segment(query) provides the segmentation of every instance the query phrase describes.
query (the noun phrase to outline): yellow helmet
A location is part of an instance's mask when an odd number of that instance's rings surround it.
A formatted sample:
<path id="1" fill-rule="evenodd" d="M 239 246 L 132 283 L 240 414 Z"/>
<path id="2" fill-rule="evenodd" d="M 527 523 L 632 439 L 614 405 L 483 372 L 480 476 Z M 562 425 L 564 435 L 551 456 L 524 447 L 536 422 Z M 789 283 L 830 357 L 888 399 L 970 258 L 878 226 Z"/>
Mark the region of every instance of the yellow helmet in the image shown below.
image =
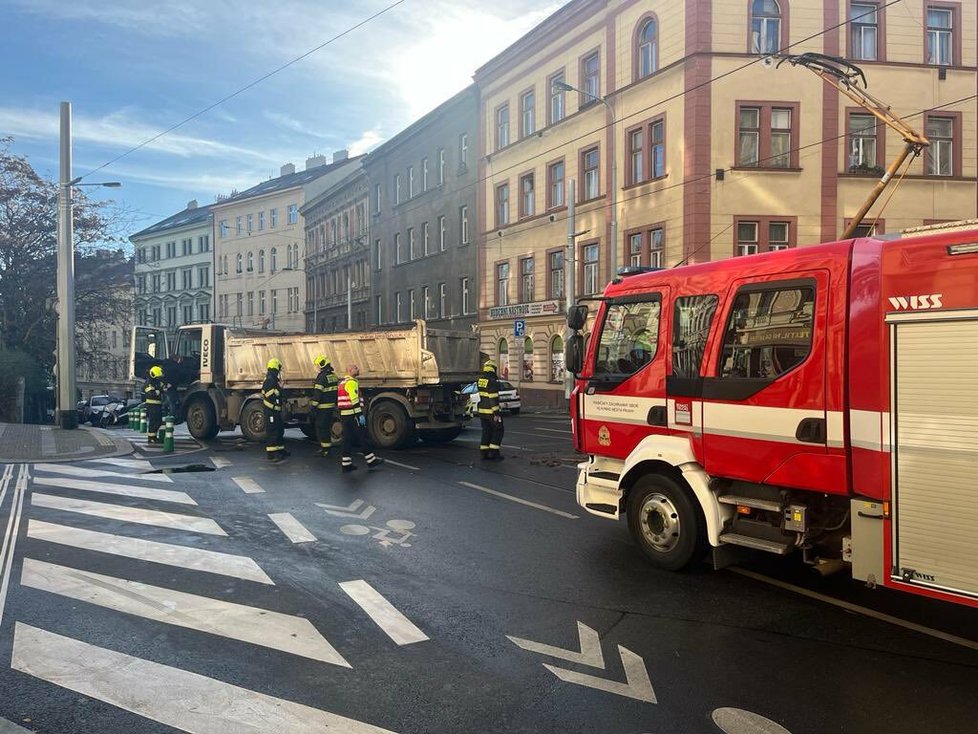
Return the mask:
<path id="1" fill-rule="evenodd" d="M 324 355 L 320 354 L 313 359 L 313 364 L 321 369 L 331 364 L 330 360 Z"/>
<path id="2" fill-rule="evenodd" d="M 490 359 L 485 362 L 483 366 L 483 371 L 497 371 L 497 366 L 495 361 Z"/>
<path id="3" fill-rule="evenodd" d="M 163 371 L 162 367 L 158 365 L 155 365 L 150 368 L 149 372 L 150 378 L 158 378 L 163 376 Z"/>
<path id="4" fill-rule="evenodd" d="M 282 367 L 282 364 L 280 360 L 276 358 L 273 358 L 268 361 L 267 366 L 267 370 L 274 370 L 281 371 Z"/>

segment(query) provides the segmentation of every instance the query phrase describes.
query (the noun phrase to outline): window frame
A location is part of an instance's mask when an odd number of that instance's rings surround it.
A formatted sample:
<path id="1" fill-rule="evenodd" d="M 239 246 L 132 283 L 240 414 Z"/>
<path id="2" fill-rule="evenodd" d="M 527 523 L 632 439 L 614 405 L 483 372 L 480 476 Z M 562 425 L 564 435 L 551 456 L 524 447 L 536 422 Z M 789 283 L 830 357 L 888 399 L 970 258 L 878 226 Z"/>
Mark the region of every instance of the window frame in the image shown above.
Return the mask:
<path id="1" fill-rule="evenodd" d="M 788 216 L 766 215 L 762 216 L 752 215 L 735 215 L 733 227 L 733 244 L 732 255 L 736 257 L 749 256 L 740 254 L 739 227 L 742 222 L 756 222 L 758 227 L 757 252 L 751 254 L 761 254 L 767 252 L 771 252 L 770 247 L 770 223 L 788 223 L 788 245 L 786 249 L 795 249 L 797 245 L 797 216 Z"/>
<path id="2" fill-rule="evenodd" d="M 923 156 L 923 175 L 929 178 L 941 179 L 960 178 L 963 174 L 963 160 L 962 113 L 957 111 L 936 110 L 924 112 L 924 127 L 925 133 L 931 118 L 947 119 L 951 121 L 951 174 L 942 174 L 929 172 L 932 148 L 936 150 L 933 139 L 932 145 L 925 149 Z M 943 137 L 938 140 L 945 140 Z"/>
<path id="3" fill-rule="evenodd" d="M 534 134 L 537 132 L 536 123 L 536 109 L 535 86 L 532 86 L 520 93 L 518 97 L 519 105 L 519 138 L 522 139 Z M 526 105 L 528 99 L 531 103 L 528 109 Z"/>
<path id="4" fill-rule="evenodd" d="M 663 324 L 668 317 L 666 302 L 661 291 L 652 291 L 645 293 L 609 299 L 603 306 L 600 325 L 593 336 L 596 338 L 593 360 L 591 367 L 593 376 L 601 375 L 603 380 L 608 380 L 619 384 L 633 377 L 656 361 L 663 350 L 661 349 L 664 333 Z M 659 312 L 656 339 L 656 348 L 651 357 L 643 364 L 632 372 L 604 372 L 597 369 L 602 337 L 608 324 L 608 318 L 611 309 L 617 306 L 626 306 L 634 304 L 654 304 L 659 303 Z"/>
<path id="5" fill-rule="evenodd" d="M 509 287 L 511 272 L 509 259 L 496 261 L 494 264 L 494 295 L 495 305 L 498 307 L 509 305 Z M 506 275 L 505 279 L 501 277 L 502 268 L 505 268 Z"/>
<path id="6" fill-rule="evenodd" d="M 579 102 L 578 110 L 581 110 L 592 105 L 600 102 L 601 98 L 601 47 L 597 46 L 579 57 L 578 70 L 580 83 Z M 594 93 L 588 89 L 588 84 L 591 78 L 587 71 L 587 65 L 589 61 L 596 57 L 597 61 L 597 67 L 594 77 L 596 80 L 596 87 Z"/>
<path id="7" fill-rule="evenodd" d="M 460 246 L 470 244 L 470 225 L 468 213 L 469 206 L 463 205 L 459 208 L 460 228 Z"/>
<path id="8" fill-rule="evenodd" d="M 511 213 L 509 208 L 510 194 L 510 186 L 508 181 L 495 185 L 494 192 L 494 209 L 496 229 L 501 228 L 509 225 Z M 506 195 L 504 199 L 502 196 L 504 189 Z"/>
<path id="9" fill-rule="evenodd" d="M 660 25 L 658 17 L 655 12 L 647 12 L 640 17 L 633 30 L 632 49 L 632 79 L 633 83 L 652 77 L 659 71 L 659 49 Z M 655 27 L 654 36 L 652 41 L 651 64 L 651 70 L 644 74 L 642 66 L 644 60 L 642 49 L 644 45 L 642 41 L 643 31 L 649 23 L 653 23 Z"/>
<path id="10" fill-rule="evenodd" d="M 534 302 L 536 288 L 535 267 L 535 259 L 533 255 L 523 256 L 518 259 L 519 269 L 519 296 L 518 303 L 529 303 Z M 529 272 L 526 271 L 527 264 L 529 264 Z"/>
<path id="11" fill-rule="evenodd" d="M 794 171 L 800 170 L 799 163 L 800 101 L 777 101 L 737 100 L 735 104 L 734 129 L 734 141 L 735 145 L 733 170 Z M 771 153 L 772 137 L 771 117 L 773 109 L 789 109 L 791 114 L 791 125 L 788 129 L 790 135 L 787 166 L 774 166 L 769 163 L 773 157 Z M 741 111 L 745 108 L 755 108 L 759 109 L 758 148 L 758 162 L 753 165 L 741 163 L 741 132 L 740 121 Z"/>
<path id="12" fill-rule="evenodd" d="M 547 176 L 547 196 L 546 207 L 547 211 L 559 209 L 566 206 L 566 163 L 564 158 L 549 161 L 546 168 Z M 554 201 L 554 185 L 556 181 L 553 176 L 553 172 L 558 166 L 561 168 L 562 174 L 560 180 L 560 202 Z"/>
<path id="13" fill-rule="evenodd" d="M 445 215 L 439 215 L 438 219 L 439 229 L 439 252 L 445 252 L 447 248 L 447 220 Z"/>
<path id="14" fill-rule="evenodd" d="M 853 137 L 852 115 L 859 115 L 871 117 L 875 120 L 876 128 L 876 158 L 875 167 L 885 169 L 886 163 L 885 149 L 886 143 L 886 132 L 887 126 L 862 107 L 851 106 L 845 108 L 846 142 L 844 153 L 845 164 L 842 171 L 851 175 L 859 175 L 878 176 L 882 172 L 872 171 L 854 171 L 851 161 L 851 144 Z"/>
<path id="15" fill-rule="evenodd" d="M 632 237 L 640 236 L 639 267 L 664 267 L 665 263 L 666 228 L 665 220 L 625 230 L 622 242 L 623 249 L 621 262 L 630 264 L 633 253 L 631 251 Z M 652 233 L 658 231 L 662 233 L 662 247 L 652 249 L 653 237 Z M 652 264 L 652 251 L 661 252 L 661 264 L 657 266 Z"/>
<path id="16" fill-rule="evenodd" d="M 886 15 L 885 0 L 846 0 L 846 16 L 847 20 L 846 31 L 847 53 L 846 57 L 858 61 L 873 63 L 881 63 L 886 61 Z M 871 25 L 864 23 L 856 23 L 853 18 L 853 4 L 876 5 L 876 59 L 867 59 L 856 55 L 854 45 L 854 26 Z"/>
<path id="17" fill-rule="evenodd" d="M 566 247 L 557 247 L 546 250 L 547 286 L 547 296 L 548 300 L 559 300 L 565 298 L 566 290 Z M 559 254 L 561 259 L 559 289 L 554 286 L 556 282 L 553 276 L 557 270 L 553 266 L 553 256 Z"/>
<path id="18" fill-rule="evenodd" d="M 494 111 L 494 150 L 498 151 L 506 147 L 511 144 L 510 133 L 510 107 L 508 99 L 496 107 Z M 501 119 L 505 113 L 505 122 Z"/>
<path id="19" fill-rule="evenodd" d="M 789 0 L 774 0 L 778 6 L 780 11 L 779 20 L 779 33 L 778 48 L 773 51 L 754 50 L 753 41 L 754 0 L 747 0 L 747 54 L 754 56 L 767 56 L 787 48 L 789 44 Z"/>
<path id="20" fill-rule="evenodd" d="M 601 251 L 600 240 L 594 239 L 579 244 L 577 263 L 580 269 L 578 275 L 578 294 L 581 296 L 592 296 L 600 293 L 602 288 L 601 279 Z M 594 265 L 595 281 L 595 288 L 592 292 L 587 290 L 587 279 L 588 267 Z M 584 258 L 587 250 L 592 247 L 596 248 L 596 252 L 597 256 L 595 260 L 589 261 Z"/>
<path id="21" fill-rule="evenodd" d="M 536 198 L 535 175 L 535 171 L 530 171 L 522 174 L 518 178 L 518 220 L 530 218 L 536 214 L 535 207 Z M 528 180 L 529 184 L 529 191 L 524 190 L 525 184 Z"/>
<path id="22" fill-rule="evenodd" d="M 923 49 L 923 63 L 928 66 L 962 66 L 962 33 L 960 4 L 947 2 L 928 2 L 924 4 L 924 16 L 922 25 L 924 42 Z M 930 9 L 946 11 L 950 12 L 952 26 L 950 30 L 950 50 L 951 58 L 948 64 L 928 61 L 928 54 L 929 40 L 931 29 L 927 21 L 927 14 Z"/>
<path id="23" fill-rule="evenodd" d="M 581 173 L 582 186 L 578 194 L 578 203 L 582 204 L 602 198 L 601 187 L 601 148 L 599 144 L 595 144 L 579 150 L 579 169 Z M 595 170 L 596 184 L 596 192 L 594 196 L 588 196 L 588 173 Z M 586 157 L 591 153 L 597 153 L 598 158 L 596 167 L 590 169 L 586 168 Z"/>
<path id="24" fill-rule="evenodd" d="M 567 118 L 567 100 L 565 91 L 554 92 L 553 87 L 554 82 L 558 80 L 562 81 L 566 81 L 566 67 L 560 69 L 555 71 L 547 77 L 547 125 L 552 126 Z M 555 117 L 554 112 L 554 99 L 560 99 L 560 109 L 561 113 L 560 117 Z"/>

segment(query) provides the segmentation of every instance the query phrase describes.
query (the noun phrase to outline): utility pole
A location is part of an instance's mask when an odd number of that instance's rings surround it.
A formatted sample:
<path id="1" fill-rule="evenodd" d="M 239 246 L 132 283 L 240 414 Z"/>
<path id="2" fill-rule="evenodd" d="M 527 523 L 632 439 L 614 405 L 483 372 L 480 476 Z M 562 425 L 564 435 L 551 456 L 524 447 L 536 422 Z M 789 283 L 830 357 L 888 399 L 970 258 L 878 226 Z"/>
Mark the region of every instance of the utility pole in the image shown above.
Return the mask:
<path id="1" fill-rule="evenodd" d="M 575 179 L 569 179 L 567 190 L 567 207 L 568 219 L 567 242 L 564 265 L 565 287 L 565 318 L 573 306 L 575 299 L 575 277 L 576 217 L 575 211 L 576 189 Z M 565 374 L 564 378 L 565 398 L 569 400 L 573 388 L 574 378 L 566 368 L 566 359 L 565 362 Z M 573 332 L 569 327 L 565 327 L 564 345 L 565 349 Z"/>
<path id="2" fill-rule="evenodd" d="M 71 117 L 71 102 L 62 102 L 60 106 L 60 172 L 58 194 L 58 211 L 57 289 L 58 307 L 57 352 L 57 424 L 64 429 L 77 429 L 75 357 L 75 304 L 73 248 Z"/>

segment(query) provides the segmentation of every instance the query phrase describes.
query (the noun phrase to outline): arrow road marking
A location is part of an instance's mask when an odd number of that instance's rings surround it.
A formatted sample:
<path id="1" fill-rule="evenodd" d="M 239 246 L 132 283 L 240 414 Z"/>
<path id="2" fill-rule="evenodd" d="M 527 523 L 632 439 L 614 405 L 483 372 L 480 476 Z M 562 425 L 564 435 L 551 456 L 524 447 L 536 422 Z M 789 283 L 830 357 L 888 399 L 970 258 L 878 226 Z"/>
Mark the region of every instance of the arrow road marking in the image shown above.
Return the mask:
<path id="1" fill-rule="evenodd" d="M 359 519 L 367 519 L 373 515 L 377 508 L 371 505 L 366 505 L 365 509 L 361 512 L 358 510 L 365 505 L 364 500 L 356 499 L 348 507 L 328 505 L 321 503 L 314 503 L 318 506 L 322 508 L 330 515 L 346 517 L 355 517 Z"/>
<path id="2" fill-rule="evenodd" d="M 788 730 L 771 720 L 752 712 L 735 708 L 718 708 L 712 712 L 712 718 L 715 724 L 726 734 L 791 734 Z"/>
<path id="3" fill-rule="evenodd" d="M 605 667 L 603 656 L 600 645 L 600 639 L 597 632 L 578 620 L 578 626 L 581 652 L 577 652 L 507 635 L 508 639 L 522 649 L 574 663 L 582 664 L 601 669 Z"/>
<path id="4" fill-rule="evenodd" d="M 643 659 L 619 644 L 618 648 L 626 676 L 626 683 L 609 680 L 586 674 L 567 670 L 550 665 L 544 664 L 545 668 L 564 681 L 655 704 L 657 700 Z"/>

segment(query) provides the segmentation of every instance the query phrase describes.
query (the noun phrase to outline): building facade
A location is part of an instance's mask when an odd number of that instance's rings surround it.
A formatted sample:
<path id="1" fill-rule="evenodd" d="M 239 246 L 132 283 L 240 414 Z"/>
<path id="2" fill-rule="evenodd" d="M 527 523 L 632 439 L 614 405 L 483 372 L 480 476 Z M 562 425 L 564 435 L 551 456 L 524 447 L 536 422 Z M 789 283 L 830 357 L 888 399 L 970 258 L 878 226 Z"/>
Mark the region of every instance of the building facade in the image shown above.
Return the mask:
<path id="1" fill-rule="evenodd" d="M 371 283 L 369 270 L 370 240 L 370 224 L 368 219 L 369 187 L 361 156 L 342 171 L 342 177 L 307 203 L 301 210 L 304 218 L 307 253 L 305 260 L 306 292 L 305 312 L 306 330 L 312 332 L 333 332 L 351 329 L 364 330 L 370 323 L 370 305 Z"/>
<path id="2" fill-rule="evenodd" d="M 136 253 L 134 313 L 137 323 L 166 328 L 172 337 L 179 325 L 211 321 L 212 316 L 213 264 L 211 212 L 208 206 L 199 207 L 196 201 L 190 201 L 186 209 L 130 236 Z"/>
<path id="3" fill-rule="evenodd" d="M 398 324 L 422 317 L 435 327 L 468 330 L 477 322 L 477 278 L 478 256 L 475 233 L 478 174 L 477 157 L 478 91 L 471 85 L 370 153 L 364 164 L 370 187 L 370 276 L 372 287 L 372 322 L 379 325 Z"/>
<path id="4" fill-rule="evenodd" d="M 339 171 L 350 163 L 345 151 L 339 151 L 330 165 L 322 155 L 307 159 L 305 171 L 296 172 L 293 164 L 282 165 L 280 176 L 221 199 L 212 206 L 215 249 L 215 319 L 232 325 L 288 331 L 303 331 L 306 325 L 303 313 L 306 280 L 303 265 L 305 255 L 304 226 L 300 210 L 304 203 L 327 187 Z"/>
<path id="5" fill-rule="evenodd" d="M 500 359 L 501 372 L 520 385 L 527 404 L 557 405 L 562 402 L 563 299 L 568 237 L 568 182 L 576 183 L 573 274 L 577 296 L 597 295 L 620 265 L 664 267 L 836 240 L 903 143 L 899 136 L 806 69 L 764 61 L 780 49 L 842 56 L 863 68 L 871 91 L 932 142 L 870 212 L 865 229 L 880 232 L 976 216 L 978 115 L 975 106 L 977 5 L 967 2 L 909 2 L 896 9 L 871 0 L 747 0 L 723 3 L 706 0 L 578 0 L 569 3 L 475 73 L 480 93 L 480 328 L 483 350 Z M 525 322 L 525 334 L 516 337 L 517 320 Z"/>
<path id="6" fill-rule="evenodd" d="M 133 260 L 119 251 L 98 251 L 83 267 L 76 270 L 76 297 L 79 302 L 91 302 L 84 310 L 99 314 L 98 318 L 86 321 L 85 326 L 76 328 L 76 387 L 82 398 L 87 399 L 95 395 L 107 395 L 123 398 L 136 397 L 135 386 L 129 375 L 129 351 L 133 324 L 135 300 Z"/>

